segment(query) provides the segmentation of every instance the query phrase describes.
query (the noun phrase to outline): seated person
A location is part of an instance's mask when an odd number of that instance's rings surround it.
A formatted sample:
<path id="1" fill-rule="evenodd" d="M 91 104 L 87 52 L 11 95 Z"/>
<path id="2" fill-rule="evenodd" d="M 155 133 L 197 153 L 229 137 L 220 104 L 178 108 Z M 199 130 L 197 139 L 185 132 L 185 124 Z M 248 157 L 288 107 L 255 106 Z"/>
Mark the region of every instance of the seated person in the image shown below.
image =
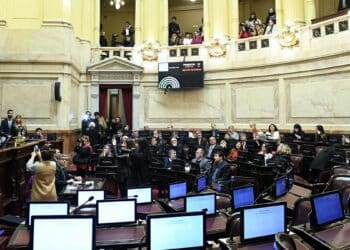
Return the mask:
<path id="1" fill-rule="evenodd" d="M 168 157 L 164 157 L 164 168 L 169 168 L 171 163 L 172 163 L 173 160 L 177 160 L 178 158 L 177 159 L 177 154 L 175 150 L 172 149 L 168 151 Z"/>
<path id="2" fill-rule="evenodd" d="M 177 136 L 176 138 L 175 136 L 171 138 L 170 144 L 169 148 L 176 150 L 177 154 L 179 155 L 181 154 L 183 146 L 182 148 L 182 146 L 178 141 Z"/>
<path id="3" fill-rule="evenodd" d="M 280 135 L 277 127 L 275 124 L 270 124 L 268 128 L 268 132 L 265 133 L 265 134 L 267 138 L 267 139 L 272 140 L 278 140 L 280 139 Z"/>
<path id="4" fill-rule="evenodd" d="M 181 159 L 182 159 L 187 162 L 189 162 L 193 157 L 192 153 L 191 152 L 190 147 L 186 144 L 185 144 L 182 149 L 181 155 Z"/>
<path id="5" fill-rule="evenodd" d="M 237 142 L 234 149 L 232 149 L 228 156 L 226 158 L 227 161 L 236 161 L 238 157 L 239 152 L 242 151 L 242 146 L 241 142 Z"/>
<path id="6" fill-rule="evenodd" d="M 195 31 L 194 33 L 194 37 L 191 42 L 191 44 L 201 44 L 203 40 L 203 38 L 199 32 Z"/>
<path id="7" fill-rule="evenodd" d="M 327 135 L 325 133 L 324 127 L 321 125 L 317 125 L 316 128 L 316 139 L 315 137 L 316 142 L 320 142 L 325 143 L 327 142 Z"/>
<path id="8" fill-rule="evenodd" d="M 151 142 L 151 150 L 153 151 L 154 155 L 159 155 L 163 153 L 163 146 L 159 141 L 157 137 L 152 137 Z"/>
<path id="9" fill-rule="evenodd" d="M 43 131 L 42 128 L 36 128 L 35 132 L 36 133 L 31 135 L 31 139 L 37 139 L 35 140 L 40 139 L 44 139 Z"/>
<path id="10" fill-rule="evenodd" d="M 31 152 L 31 157 L 26 164 L 26 170 L 34 175 L 32 186 L 31 195 L 31 201 L 57 201 L 57 195 L 55 185 L 55 181 L 56 165 L 54 161 L 52 161 L 53 153 L 48 150 L 43 150 L 42 152 L 39 150 Z M 40 161 L 34 161 L 37 156 Z"/>
<path id="11" fill-rule="evenodd" d="M 207 139 L 202 136 L 202 133 L 199 129 L 197 132 L 196 130 L 197 146 L 202 148 L 205 149 L 208 143 Z"/>
<path id="12" fill-rule="evenodd" d="M 106 144 L 107 145 L 104 145 L 103 149 L 100 155 L 99 156 L 98 161 L 99 165 L 103 165 L 107 166 L 109 165 L 113 165 L 115 164 L 115 160 L 114 158 L 115 154 L 112 150 L 110 145 Z"/>
<path id="13" fill-rule="evenodd" d="M 304 133 L 300 124 L 294 124 L 293 129 L 294 139 L 297 140 L 302 140 L 304 136 Z"/>
<path id="14" fill-rule="evenodd" d="M 235 130 L 234 126 L 232 125 L 228 127 L 228 129 L 227 134 L 228 134 L 230 138 L 229 139 L 239 140 L 239 135 Z"/>
<path id="15" fill-rule="evenodd" d="M 231 178 L 231 168 L 230 164 L 226 161 L 224 159 L 224 155 L 223 153 L 219 151 L 214 153 L 214 162 L 211 170 L 209 174 L 209 182 L 210 182 L 215 185 L 216 184 L 221 183 L 226 184 L 230 182 Z"/>
<path id="16" fill-rule="evenodd" d="M 240 134 L 241 150 L 244 151 L 248 151 L 247 137 L 245 133 L 240 133 Z"/>
<path id="17" fill-rule="evenodd" d="M 209 139 L 209 143 L 206 147 L 206 157 L 213 158 L 215 152 L 220 151 L 222 151 L 222 147 L 218 145 L 217 146 L 217 142 L 216 137 L 212 136 Z"/>
<path id="18" fill-rule="evenodd" d="M 258 154 L 263 155 L 264 155 L 264 158 L 265 164 L 266 166 L 266 162 L 272 158 L 275 154 L 275 153 L 272 149 L 271 145 L 267 144 L 263 143 L 265 144 L 262 144 L 261 149 L 258 153 Z"/>
<path id="19" fill-rule="evenodd" d="M 80 181 L 83 179 L 79 176 L 74 176 L 70 174 L 67 173 L 65 167 L 65 163 L 66 161 L 61 157 L 61 153 L 59 149 L 55 149 L 52 161 L 56 162 L 55 182 L 56 191 L 58 195 L 63 192 L 66 185 L 69 184 L 73 184 L 75 180 L 76 181 Z"/>
<path id="20" fill-rule="evenodd" d="M 204 153 L 205 153 L 203 148 L 197 148 L 196 152 L 195 157 L 196 158 L 192 159 L 192 163 L 196 163 L 199 164 L 200 168 L 200 174 L 207 175 L 209 173 L 211 166 L 211 161 L 204 157 Z"/>
<path id="21" fill-rule="evenodd" d="M 192 42 L 192 34 L 188 32 L 187 33 L 186 31 L 185 36 L 183 40 L 183 43 L 181 44 L 186 45 L 190 45 Z"/>

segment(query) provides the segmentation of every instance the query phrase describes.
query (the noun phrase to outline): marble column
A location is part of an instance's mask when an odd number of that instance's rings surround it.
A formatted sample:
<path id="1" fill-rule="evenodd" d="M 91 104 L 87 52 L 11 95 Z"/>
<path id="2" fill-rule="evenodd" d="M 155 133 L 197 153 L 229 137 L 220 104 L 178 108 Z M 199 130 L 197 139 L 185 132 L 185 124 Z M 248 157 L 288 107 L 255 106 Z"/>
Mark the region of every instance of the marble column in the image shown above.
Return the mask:
<path id="1" fill-rule="evenodd" d="M 140 128 L 140 109 L 140 73 L 134 73 L 133 76 L 133 85 L 132 94 L 133 98 L 132 103 L 132 126 L 133 130 L 139 130 Z"/>
<path id="2" fill-rule="evenodd" d="M 216 38 L 227 38 L 231 37 L 230 31 L 234 30 L 229 27 L 233 24 L 227 20 L 232 20 L 231 17 L 234 10 L 232 9 L 236 4 L 238 7 L 238 3 L 233 3 L 229 0 L 220 0 L 220 2 L 212 0 L 203 0 L 204 24 L 204 29 L 205 31 L 204 36 L 209 38 L 209 40 Z M 236 21 L 238 15 L 234 15 Z M 237 7 L 235 11 L 239 11 Z"/>
<path id="3" fill-rule="evenodd" d="M 316 13 L 315 0 L 305 0 L 305 22 L 307 23 L 311 23 L 311 20 L 316 18 Z"/>
<path id="4" fill-rule="evenodd" d="M 233 0 L 229 2 L 230 4 L 229 8 L 231 13 L 230 29 L 230 33 L 231 37 L 235 38 L 238 36 L 239 32 L 239 1 L 237 0 Z"/>
<path id="5" fill-rule="evenodd" d="M 2 26 L 6 26 L 6 0 L 0 0 L 0 7 L 1 5 L 0 12 L 0 27 Z"/>
<path id="6" fill-rule="evenodd" d="M 284 26 L 284 24 L 290 24 L 298 26 L 299 25 L 304 25 L 305 23 L 305 8 L 304 1 L 306 0 L 292 0 L 294 1 L 288 0 L 279 0 L 283 2 L 282 3 L 283 10 L 284 16 L 283 15 L 284 22 L 282 26 Z"/>
<path id="7" fill-rule="evenodd" d="M 53 0 L 49 1 L 43 1 L 44 6 L 43 11 L 43 24 L 48 23 L 54 23 L 58 24 L 63 22 L 70 23 L 71 21 L 71 0 Z"/>

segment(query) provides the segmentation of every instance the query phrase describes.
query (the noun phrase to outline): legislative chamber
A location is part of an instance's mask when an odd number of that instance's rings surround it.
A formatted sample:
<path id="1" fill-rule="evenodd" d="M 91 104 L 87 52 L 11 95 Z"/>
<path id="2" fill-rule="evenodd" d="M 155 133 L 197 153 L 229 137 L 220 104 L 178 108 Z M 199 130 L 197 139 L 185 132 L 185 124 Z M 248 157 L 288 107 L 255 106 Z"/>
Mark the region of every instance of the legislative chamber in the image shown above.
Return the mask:
<path id="1" fill-rule="evenodd" d="M 350 47 L 349 42 L 350 0 L 49 0 L 0 0 L 0 250 L 11 249 L 56 250 L 129 249 L 276 249 L 282 250 L 321 249 L 350 249 L 350 105 L 348 101 L 350 94 Z"/>

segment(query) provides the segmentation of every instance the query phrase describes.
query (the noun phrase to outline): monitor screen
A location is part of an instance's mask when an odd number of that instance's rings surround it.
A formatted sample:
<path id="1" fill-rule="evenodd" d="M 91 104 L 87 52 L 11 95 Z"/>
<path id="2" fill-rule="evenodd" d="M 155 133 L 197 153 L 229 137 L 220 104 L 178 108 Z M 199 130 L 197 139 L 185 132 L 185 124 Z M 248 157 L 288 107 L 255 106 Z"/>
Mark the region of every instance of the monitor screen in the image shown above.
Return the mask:
<path id="1" fill-rule="evenodd" d="M 131 223 L 136 223 L 136 199 L 126 199 L 124 200 L 103 200 L 97 201 L 97 208 L 96 212 L 97 216 L 97 224 L 100 225 L 126 224 Z"/>
<path id="2" fill-rule="evenodd" d="M 198 212 L 194 213 L 180 213 L 156 215 L 147 216 L 147 241 L 148 249 L 156 250 L 171 249 L 205 249 L 205 244 L 206 240 L 205 236 L 206 232 L 205 216 L 203 212 Z M 167 233 L 163 233 L 165 229 Z"/>
<path id="3" fill-rule="evenodd" d="M 248 185 L 250 186 L 247 186 L 236 188 L 232 190 L 232 206 L 233 210 L 239 209 L 241 207 L 246 206 L 253 205 L 255 200 L 254 199 L 254 186 L 252 185 Z"/>
<path id="4" fill-rule="evenodd" d="M 182 182 L 178 183 L 174 183 L 169 185 L 169 199 L 174 199 L 178 198 L 185 197 L 187 193 L 187 183 L 185 182 Z"/>
<path id="5" fill-rule="evenodd" d="M 209 215 L 215 215 L 216 211 L 216 197 L 215 193 L 211 193 L 207 194 L 202 194 L 191 196 L 187 196 L 185 200 L 185 204 L 186 212 L 197 212 L 202 211 L 206 208 L 206 214 Z"/>
<path id="6" fill-rule="evenodd" d="M 55 250 L 69 249 L 90 250 L 95 249 L 95 233 L 94 216 L 32 216 L 31 239 L 31 249 L 36 250 L 48 250 L 46 249 Z"/>
<path id="7" fill-rule="evenodd" d="M 33 216 L 54 215 L 68 215 L 69 213 L 69 203 L 67 202 L 32 202 L 28 203 L 28 217 L 27 225 L 31 226 L 31 217 Z"/>
<path id="8" fill-rule="evenodd" d="M 256 205 L 256 206 L 242 208 L 241 215 L 241 242 L 253 241 L 267 237 L 273 237 L 277 232 L 286 232 L 286 203 L 277 203 L 273 204 Z"/>
<path id="9" fill-rule="evenodd" d="M 322 225 L 345 219 L 344 218 L 344 214 L 342 205 L 341 198 L 339 191 L 334 191 L 336 192 L 330 192 L 321 194 L 311 197 L 311 202 L 313 211 L 316 221 L 317 225 Z"/>
<path id="10" fill-rule="evenodd" d="M 275 180 L 275 194 L 274 192 L 275 197 L 279 197 L 285 194 L 286 194 L 287 190 L 286 184 L 286 180 L 285 176 L 283 176 Z"/>
<path id="11" fill-rule="evenodd" d="M 104 200 L 104 190 L 78 190 L 78 206 L 82 205 L 85 202 L 92 196 L 94 197 L 94 199 L 88 202 L 86 205 L 96 205 L 96 201 L 99 200 Z"/>
<path id="12" fill-rule="evenodd" d="M 198 178 L 197 181 L 197 192 L 199 192 L 205 189 L 207 184 L 206 181 L 206 176 L 202 176 Z"/>
<path id="13" fill-rule="evenodd" d="M 137 204 L 142 204 L 151 203 L 152 201 L 152 191 L 151 187 L 147 187 L 143 188 L 129 188 L 127 192 L 128 199 L 129 198 L 133 198 L 135 197 L 137 201 Z"/>

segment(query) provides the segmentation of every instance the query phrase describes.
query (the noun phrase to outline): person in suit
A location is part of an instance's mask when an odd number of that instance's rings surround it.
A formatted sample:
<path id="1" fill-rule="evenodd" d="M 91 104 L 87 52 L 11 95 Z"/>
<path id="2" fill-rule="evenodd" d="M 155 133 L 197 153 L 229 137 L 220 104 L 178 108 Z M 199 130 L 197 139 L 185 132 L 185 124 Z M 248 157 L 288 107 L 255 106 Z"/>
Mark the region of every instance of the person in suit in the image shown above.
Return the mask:
<path id="1" fill-rule="evenodd" d="M 340 11 L 344 9 L 350 8 L 350 0 L 339 0 L 338 7 L 338 11 Z"/>
<path id="2" fill-rule="evenodd" d="M 202 148 L 205 149 L 208 143 L 207 139 L 202 136 L 202 133 L 199 129 L 196 133 L 197 142 L 197 146 Z"/>
<path id="3" fill-rule="evenodd" d="M 157 137 L 152 137 L 151 142 L 151 149 L 155 155 L 159 155 L 163 153 L 163 144 L 162 146 L 160 142 L 159 142 Z"/>
<path id="4" fill-rule="evenodd" d="M 135 142 L 135 147 L 137 148 L 130 153 L 130 158 L 132 165 L 131 169 L 131 173 L 135 176 L 136 186 L 148 185 L 150 183 L 150 179 L 149 166 L 151 165 L 152 159 L 152 155 L 150 151 L 149 146 L 146 140 L 144 139 L 137 139 Z"/>
<path id="5" fill-rule="evenodd" d="M 245 133 L 240 133 L 240 134 L 241 150 L 244 151 L 248 151 L 247 137 Z"/>
<path id="6" fill-rule="evenodd" d="M 329 161 L 334 154 L 336 149 L 334 144 L 330 147 L 328 147 L 323 149 L 317 154 L 312 162 L 311 161 L 310 167 L 311 171 L 310 176 L 310 181 L 315 183 L 318 182 L 318 178 L 320 174 L 322 171 L 330 169 L 330 166 Z"/>
<path id="7" fill-rule="evenodd" d="M 86 111 L 84 117 L 82 121 L 81 130 L 82 135 L 87 135 L 88 133 L 89 124 L 92 122 L 91 113 L 90 111 Z"/>
<path id="8" fill-rule="evenodd" d="M 7 118 L 6 118 L 1 121 L 0 130 L 2 132 L 5 134 L 13 136 L 17 136 L 16 135 L 15 121 L 13 117 L 14 115 L 14 111 L 11 109 L 10 108 L 7 112 Z"/>
<path id="9" fill-rule="evenodd" d="M 209 174 L 209 181 L 213 184 L 218 184 L 219 182 L 223 183 L 227 182 L 231 180 L 231 168 L 228 162 L 224 160 L 224 156 L 223 152 L 214 152 L 214 161 L 213 166 Z"/>
<path id="10" fill-rule="evenodd" d="M 181 155 L 183 147 L 178 141 L 177 136 L 176 138 L 175 136 L 171 138 L 170 143 L 170 148 L 176 150 L 177 154 L 177 155 Z"/>
<path id="11" fill-rule="evenodd" d="M 204 157 L 204 153 L 205 153 L 203 148 L 197 148 L 194 159 L 192 159 L 192 163 L 196 163 L 199 164 L 200 168 L 200 174 L 207 175 L 209 173 L 211 166 L 211 161 Z"/>
<path id="12" fill-rule="evenodd" d="M 168 152 L 168 157 L 164 157 L 164 168 L 168 168 L 172 161 L 177 159 L 177 154 L 176 150 L 172 149 L 171 148 Z"/>
<path id="13" fill-rule="evenodd" d="M 218 129 L 217 130 L 216 125 L 215 123 L 211 123 L 211 136 L 215 137 L 217 140 L 220 136 Z"/>
<path id="14" fill-rule="evenodd" d="M 176 23 L 176 18 L 177 17 L 173 16 L 170 23 L 169 24 L 169 38 L 173 35 L 171 34 L 176 34 L 178 37 L 180 34 L 180 28 L 179 24 Z"/>
<path id="15" fill-rule="evenodd" d="M 217 145 L 217 141 L 215 137 L 213 136 L 209 138 L 209 143 L 206 147 L 206 157 L 211 158 L 213 158 L 215 152 L 220 151 L 222 151 L 223 150 L 221 146 Z"/>
<path id="16" fill-rule="evenodd" d="M 31 135 L 31 139 L 40 140 L 38 139 L 43 139 L 44 137 L 42 128 L 36 128 L 35 132 L 36 133 Z"/>

